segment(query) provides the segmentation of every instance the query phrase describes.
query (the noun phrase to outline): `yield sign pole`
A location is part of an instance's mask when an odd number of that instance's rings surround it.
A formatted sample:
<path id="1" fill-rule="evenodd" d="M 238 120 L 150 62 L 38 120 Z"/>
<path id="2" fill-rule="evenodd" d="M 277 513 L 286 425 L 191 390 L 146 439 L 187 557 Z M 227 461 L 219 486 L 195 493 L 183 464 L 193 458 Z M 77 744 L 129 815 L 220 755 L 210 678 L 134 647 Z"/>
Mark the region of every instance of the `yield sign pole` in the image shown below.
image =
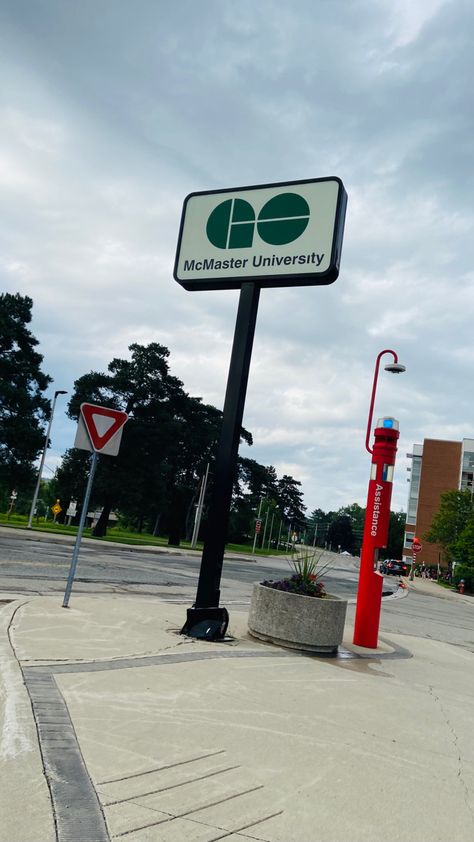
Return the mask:
<path id="1" fill-rule="evenodd" d="M 76 570 L 81 540 L 88 509 L 92 486 L 98 460 L 98 452 L 110 455 L 118 455 L 123 427 L 129 416 L 122 411 L 87 403 L 82 403 L 74 446 L 80 449 L 84 449 L 92 452 L 89 475 L 77 533 L 62 607 L 67 608 Z"/>
<path id="2" fill-rule="evenodd" d="M 93 481 L 98 459 L 98 453 L 94 450 L 92 456 L 89 476 L 84 499 L 72 557 L 69 574 L 64 596 L 62 607 L 67 608 L 76 570 L 80 546 L 85 520 L 87 514 L 91 492 Z"/>

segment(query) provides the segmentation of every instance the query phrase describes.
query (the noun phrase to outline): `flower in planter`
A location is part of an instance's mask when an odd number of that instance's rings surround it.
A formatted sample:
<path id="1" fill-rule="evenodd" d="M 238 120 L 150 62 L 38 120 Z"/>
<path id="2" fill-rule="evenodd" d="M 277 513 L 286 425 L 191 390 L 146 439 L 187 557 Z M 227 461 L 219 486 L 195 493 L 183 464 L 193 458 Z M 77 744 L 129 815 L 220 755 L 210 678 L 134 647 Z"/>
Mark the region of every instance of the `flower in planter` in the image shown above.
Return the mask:
<path id="1" fill-rule="evenodd" d="M 318 555 L 314 552 L 301 553 L 296 559 L 290 559 L 289 563 L 294 572 L 291 576 L 278 581 L 268 580 L 263 581 L 262 585 L 286 592 L 315 597 L 320 598 L 324 598 L 326 594 L 324 583 L 321 580 L 321 574 L 329 567 L 328 563 L 318 570 L 317 569 L 322 553 Z"/>

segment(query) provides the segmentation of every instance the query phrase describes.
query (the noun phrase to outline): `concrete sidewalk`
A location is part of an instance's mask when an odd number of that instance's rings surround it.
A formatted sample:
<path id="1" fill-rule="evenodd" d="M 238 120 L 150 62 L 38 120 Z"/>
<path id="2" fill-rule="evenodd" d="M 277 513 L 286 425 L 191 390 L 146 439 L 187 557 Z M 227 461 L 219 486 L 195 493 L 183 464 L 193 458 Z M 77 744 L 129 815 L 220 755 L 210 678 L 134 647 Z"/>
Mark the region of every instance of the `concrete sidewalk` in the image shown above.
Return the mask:
<path id="1" fill-rule="evenodd" d="M 66 611 L 58 597 L 20 598 L 0 609 L 0 652 L 3 684 L 0 751 L 2 816 L 0 837 L 7 842 L 83 842 L 204 842 L 257 840 L 269 842 L 471 842 L 474 834 L 474 733 L 471 708 L 474 695 L 474 655 L 467 650 L 428 640 L 395 635 L 381 639 L 378 651 L 354 648 L 350 626 L 339 656 L 331 660 L 303 655 L 252 640 L 246 630 L 247 614 L 232 611 L 228 642 L 208 643 L 183 638 L 177 633 L 185 618 L 185 607 L 143 597 L 74 595 Z"/>
<path id="2" fill-rule="evenodd" d="M 405 587 L 409 590 L 442 599 L 461 602 L 465 604 L 469 604 L 474 607 L 474 596 L 467 594 L 459 594 L 456 590 L 438 585 L 437 581 L 433 579 L 423 579 L 416 576 L 412 581 L 407 577 L 402 577 L 402 581 Z"/>

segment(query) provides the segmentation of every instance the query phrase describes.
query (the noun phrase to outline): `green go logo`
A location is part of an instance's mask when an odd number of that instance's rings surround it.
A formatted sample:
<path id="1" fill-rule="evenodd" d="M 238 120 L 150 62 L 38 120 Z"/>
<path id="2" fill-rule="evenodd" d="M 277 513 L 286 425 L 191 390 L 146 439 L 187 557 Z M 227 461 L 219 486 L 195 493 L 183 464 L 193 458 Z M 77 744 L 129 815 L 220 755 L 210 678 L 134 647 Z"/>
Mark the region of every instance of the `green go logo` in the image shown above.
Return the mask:
<path id="1" fill-rule="evenodd" d="M 212 245 L 221 249 L 238 248 L 248 248 L 252 246 L 256 227 L 260 237 L 265 243 L 273 245 L 283 245 L 295 241 L 305 230 L 309 221 L 310 212 L 309 205 L 303 197 L 295 193 L 284 193 L 270 199 L 263 207 L 257 217 L 251 204 L 243 199 L 228 199 L 217 206 L 211 213 L 208 219 L 206 229 L 207 236 Z"/>

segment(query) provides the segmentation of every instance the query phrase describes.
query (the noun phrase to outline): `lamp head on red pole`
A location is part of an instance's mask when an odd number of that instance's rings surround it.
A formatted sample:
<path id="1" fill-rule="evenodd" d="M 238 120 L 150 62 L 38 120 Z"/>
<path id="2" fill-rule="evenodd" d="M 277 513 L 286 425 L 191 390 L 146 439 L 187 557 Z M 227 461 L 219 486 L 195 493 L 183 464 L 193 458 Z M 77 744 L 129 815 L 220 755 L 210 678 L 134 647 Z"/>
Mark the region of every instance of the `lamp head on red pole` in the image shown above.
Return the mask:
<path id="1" fill-rule="evenodd" d="M 397 353 L 390 349 L 385 349 L 379 353 L 376 359 L 371 398 L 367 426 L 365 446 L 367 451 L 372 454 L 373 451 L 369 444 L 375 399 L 380 361 L 385 354 L 391 354 L 393 358 L 393 362 L 385 366 L 385 370 L 394 373 L 401 373 L 405 371 L 406 367 L 399 363 Z"/>

